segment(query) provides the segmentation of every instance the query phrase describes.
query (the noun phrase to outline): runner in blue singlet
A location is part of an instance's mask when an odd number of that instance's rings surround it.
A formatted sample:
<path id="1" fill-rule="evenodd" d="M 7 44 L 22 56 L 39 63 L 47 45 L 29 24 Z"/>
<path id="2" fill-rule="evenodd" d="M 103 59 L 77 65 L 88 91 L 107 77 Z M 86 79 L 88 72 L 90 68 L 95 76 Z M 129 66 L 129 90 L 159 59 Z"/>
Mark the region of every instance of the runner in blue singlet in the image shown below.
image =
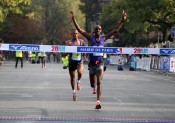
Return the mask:
<path id="1" fill-rule="evenodd" d="M 89 70 L 89 74 L 91 86 L 93 89 L 95 86 L 95 82 L 97 82 L 97 96 L 96 109 L 101 109 L 101 105 L 100 101 L 102 90 L 102 86 L 101 84 L 103 76 L 103 70 L 104 64 L 103 57 L 103 53 L 94 53 L 90 54 Z M 71 16 L 72 19 L 75 26 L 78 31 L 79 32 L 88 40 L 88 44 L 89 46 L 98 47 L 103 47 L 105 42 L 113 35 L 119 31 L 123 24 L 123 23 L 126 19 L 126 14 L 124 10 L 123 9 L 122 18 L 122 19 L 116 28 L 107 34 L 103 36 L 101 35 L 102 31 L 102 29 L 100 25 L 97 25 L 94 30 L 94 33 L 92 34 L 88 33 L 82 29 L 81 29 L 76 20 L 74 16 L 74 12 L 72 11 L 70 12 Z"/>

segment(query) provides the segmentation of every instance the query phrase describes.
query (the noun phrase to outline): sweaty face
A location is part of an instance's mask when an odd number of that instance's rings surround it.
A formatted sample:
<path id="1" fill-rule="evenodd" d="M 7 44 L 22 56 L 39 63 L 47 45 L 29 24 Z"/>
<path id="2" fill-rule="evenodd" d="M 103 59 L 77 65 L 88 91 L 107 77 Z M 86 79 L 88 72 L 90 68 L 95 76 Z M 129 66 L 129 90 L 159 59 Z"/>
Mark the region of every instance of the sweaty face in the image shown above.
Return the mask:
<path id="1" fill-rule="evenodd" d="M 96 26 L 94 31 L 96 35 L 100 35 L 102 31 L 102 29 L 100 25 L 98 25 Z"/>
<path id="2" fill-rule="evenodd" d="M 72 37 L 75 39 L 79 38 L 78 37 L 78 31 L 77 30 L 73 30 L 72 33 Z"/>

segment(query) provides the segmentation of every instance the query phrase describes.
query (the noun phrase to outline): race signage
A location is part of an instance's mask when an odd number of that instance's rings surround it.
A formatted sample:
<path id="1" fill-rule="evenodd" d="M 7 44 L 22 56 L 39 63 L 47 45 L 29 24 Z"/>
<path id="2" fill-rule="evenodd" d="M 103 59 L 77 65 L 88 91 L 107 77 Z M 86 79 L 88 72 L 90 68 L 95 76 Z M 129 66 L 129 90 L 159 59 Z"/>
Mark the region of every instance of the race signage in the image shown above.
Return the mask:
<path id="1" fill-rule="evenodd" d="M 98 53 L 96 52 L 102 53 L 106 53 L 115 54 L 119 53 L 120 55 L 122 52 L 122 48 L 117 48 L 103 47 L 89 47 L 79 46 L 81 47 L 77 47 L 77 52 L 93 53 L 95 52 Z"/>
<path id="2" fill-rule="evenodd" d="M 39 52 L 43 51 L 44 52 L 54 52 L 71 53 L 97 53 L 114 54 L 151 54 L 168 55 L 175 54 L 175 48 L 143 48 L 137 47 L 133 48 L 129 47 L 102 47 L 84 46 L 73 46 L 55 45 L 45 45 L 27 44 L 7 44 L 1 43 L 0 46 L 0 50 L 13 51 L 21 50 L 22 51 L 26 51 Z"/>
<path id="3" fill-rule="evenodd" d="M 14 50 L 17 51 L 15 50 L 28 51 L 33 51 L 37 52 L 40 51 L 40 46 L 38 45 L 34 45 L 20 44 L 10 44 L 9 46 L 9 50 L 14 51 Z"/>
<path id="4" fill-rule="evenodd" d="M 164 48 L 160 49 L 160 54 L 167 54 L 167 55 L 171 54 L 175 54 L 175 48 L 165 48 L 163 49 Z"/>

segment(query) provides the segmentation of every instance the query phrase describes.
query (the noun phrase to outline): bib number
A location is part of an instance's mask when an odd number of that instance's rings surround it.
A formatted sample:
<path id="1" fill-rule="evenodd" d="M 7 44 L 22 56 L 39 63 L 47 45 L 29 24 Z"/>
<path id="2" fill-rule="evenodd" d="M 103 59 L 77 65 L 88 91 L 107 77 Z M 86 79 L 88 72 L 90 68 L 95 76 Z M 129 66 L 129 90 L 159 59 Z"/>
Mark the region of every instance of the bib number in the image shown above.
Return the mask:
<path id="1" fill-rule="evenodd" d="M 81 54 L 79 53 L 73 53 L 72 56 L 72 60 L 81 60 Z"/>
<path id="2" fill-rule="evenodd" d="M 93 56 L 103 56 L 105 54 L 101 53 L 93 53 Z M 104 47 L 102 46 L 97 46 L 99 47 L 95 46 L 94 46 L 92 47 L 97 47 L 97 48 L 100 47 Z"/>
<path id="3" fill-rule="evenodd" d="M 103 53 L 93 53 L 93 56 L 103 56 Z"/>

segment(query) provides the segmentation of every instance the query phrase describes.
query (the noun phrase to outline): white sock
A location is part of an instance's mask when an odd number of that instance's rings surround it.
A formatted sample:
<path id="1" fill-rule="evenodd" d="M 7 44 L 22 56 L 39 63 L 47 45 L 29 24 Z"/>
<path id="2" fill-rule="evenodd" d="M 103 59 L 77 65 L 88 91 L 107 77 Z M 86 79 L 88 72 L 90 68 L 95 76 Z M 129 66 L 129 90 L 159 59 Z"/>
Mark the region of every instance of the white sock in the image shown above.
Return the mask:
<path id="1" fill-rule="evenodd" d="M 77 83 L 80 83 L 80 80 L 77 80 Z"/>

